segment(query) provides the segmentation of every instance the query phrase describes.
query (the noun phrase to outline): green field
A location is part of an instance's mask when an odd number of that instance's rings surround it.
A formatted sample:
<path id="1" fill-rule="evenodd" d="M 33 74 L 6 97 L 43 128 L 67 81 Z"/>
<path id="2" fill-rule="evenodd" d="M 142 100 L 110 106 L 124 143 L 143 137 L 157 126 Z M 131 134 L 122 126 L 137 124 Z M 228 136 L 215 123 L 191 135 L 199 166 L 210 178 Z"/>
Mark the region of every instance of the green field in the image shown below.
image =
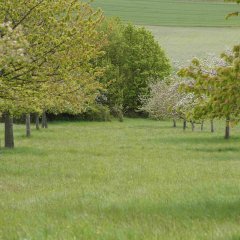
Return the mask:
<path id="1" fill-rule="evenodd" d="M 184 0 L 182 1 L 176 0 L 115 0 L 95 0 L 93 5 L 102 8 L 107 16 L 117 16 L 126 21 L 130 21 L 140 25 L 174 26 L 213 26 L 217 27 L 224 26 L 240 26 L 240 21 L 236 18 L 232 18 L 227 21 L 226 22 L 225 17 L 229 12 L 233 12 L 239 9 L 236 4 L 231 4 L 220 1 L 190 1 Z"/>
<path id="2" fill-rule="evenodd" d="M 205 27 L 207 28 L 199 27 L 171 27 L 151 26 L 147 26 L 148 29 L 151 30 L 155 37 L 166 52 L 168 56 L 172 61 L 172 62 L 177 61 L 184 65 L 188 64 L 188 61 L 195 57 L 199 57 L 204 58 L 208 55 L 214 54 L 214 55 L 218 56 L 227 49 L 231 49 L 233 45 L 240 44 L 240 28 L 221 28 Z M 240 17 L 239 20 L 240 23 Z"/>
<path id="3" fill-rule="evenodd" d="M 240 18 L 235 17 L 225 20 L 225 16 L 230 12 L 240 9 L 240 6 L 222 1 L 184 1 L 174 0 L 170 1 L 166 0 L 113 0 L 95 0 L 93 6 L 102 8 L 106 16 L 117 16 L 127 22 L 132 22 L 138 25 L 143 25 L 152 31 L 156 38 L 166 51 L 172 62 L 179 61 L 184 65 L 193 57 L 204 57 L 209 54 L 215 54 L 217 55 L 236 44 L 239 44 L 240 34 Z"/>
<path id="4" fill-rule="evenodd" d="M 50 124 L 50 130 L 33 131 L 33 137 L 29 139 L 24 138 L 24 126 L 16 125 L 16 149 L 12 151 L 1 150 L 0 161 L 0 240 L 40 240 L 44 239 L 65 240 L 81 239 L 86 240 L 181 240 L 236 240 L 240 239 L 240 203 L 239 199 L 240 191 L 240 156 L 240 128 L 234 128 L 233 133 L 233 138 L 228 141 L 223 139 L 223 125 L 218 123 L 217 132 L 213 134 L 209 133 L 209 126 L 202 132 L 183 131 L 180 126 L 176 129 L 171 128 L 171 122 L 162 122 L 140 119 L 128 119 L 123 123 L 116 122 L 102 123 L 91 122 L 59 123 Z"/>

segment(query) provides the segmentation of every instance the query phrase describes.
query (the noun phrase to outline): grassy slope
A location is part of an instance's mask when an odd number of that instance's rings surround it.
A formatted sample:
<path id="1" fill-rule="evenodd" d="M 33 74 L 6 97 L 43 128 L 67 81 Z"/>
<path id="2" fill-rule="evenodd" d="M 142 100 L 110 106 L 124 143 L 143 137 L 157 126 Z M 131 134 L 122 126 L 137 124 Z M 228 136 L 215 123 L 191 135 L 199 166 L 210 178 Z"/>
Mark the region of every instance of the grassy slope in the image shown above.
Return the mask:
<path id="1" fill-rule="evenodd" d="M 217 1 L 201 1 L 155 0 L 113 0 L 95 0 L 94 6 L 98 6 L 102 7 L 106 15 L 111 16 L 118 16 L 127 21 L 131 21 L 136 24 L 144 25 L 151 30 L 162 47 L 163 46 L 166 50 L 168 55 L 172 61 L 180 61 L 185 65 L 187 61 L 196 56 L 205 58 L 206 54 L 212 53 L 217 55 L 234 45 L 239 43 L 240 35 L 240 28 L 223 28 L 223 26 L 240 26 L 240 18 L 231 18 L 229 21 L 225 20 L 226 14 L 239 8 L 234 4 L 225 3 L 221 0 Z M 198 28 L 195 26 L 205 26 Z M 155 26 L 146 26 L 148 25 L 157 25 Z M 209 26 L 217 26 L 215 28 Z"/>
<path id="2" fill-rule="evenodd" d="M 173 62 L 178 61 L 185 65 L 190 60 L 194 57 L 199 57 L 203 58 L 210 54 L 214 54 L 218 56 L 227 49 L 231 49 L 233 45 L 239 44 L 240 36 L 240 28 L 217 28 L 209 27 L 205 28 L 201 27 L 200 28 L 194 27 L 171 27 L 151 26 L 146 27 L 153 33 L 156 39 L 165 50 L 167 54 Z M 240 23 L 240 17 L 239 20 Z"/>
<path id="3" fill-rule="evenodd" d="M 239 158 L 240 128 L 234 129 L 233 137 L 228 143 L 222 138 L 224 126 L 218 126 L 218 132 L 212 135 L 208 131 L 192 133 L 189 129 L 185 134 L 180 127 L 172 130 L 170 122 L 157 122 L 149 120 L 128 120 L 122 124 L 117 122 L 105 123 L 62 123 L 50 124 L 50 129 L 39 132 L 34 131 L 32 139 L 25 139 L 23 126 L 16 126 L 17 147 L 13 152 L 1 150 L 0 167 L 0 240 L 29 239 L 56 239 L 113 240 L 140 239 L 151 240 L 155 239 L 168 240 L 192 239 L 213 240 L 234 240 L 240 238 L 240 227 L 239 223 L 240 209 L 239 195 L 240 191 Z"/>
<path id="4" fill-rule="evenodd" d="M 173 26 L 240 26 L 239 19 L 235 18 L 232 18 L 227 21 L 225 20 L 225 16 L 230 12 L 236 11 L 238 8 L 236 4 L 231 4 L 218 1 L 219 2 L 205 1 L 198 1 L 158 0 L 130 0 L 95 0 L 94 5 L 102 8 L 107 16 L 118 16 L 127 21 L 131 21 L 137 24 L 144 25 Z"/>

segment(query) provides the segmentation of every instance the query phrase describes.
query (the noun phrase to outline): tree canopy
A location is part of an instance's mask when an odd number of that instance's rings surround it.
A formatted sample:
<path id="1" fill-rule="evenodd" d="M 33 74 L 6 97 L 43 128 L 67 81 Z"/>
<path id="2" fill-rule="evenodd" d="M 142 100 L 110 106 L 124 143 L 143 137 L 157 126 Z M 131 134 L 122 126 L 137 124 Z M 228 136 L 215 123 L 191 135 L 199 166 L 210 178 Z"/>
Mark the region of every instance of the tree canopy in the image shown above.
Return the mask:
<path id="1" fill-rule="evenodd" d="M 225 118 L 228 126 L 230 121 L 233 122 L 238 122 L 240 118 L 240 74 L 239 76 L 240 68 L 240 46 L 238 45 L 233 48 L 233 51 L 227 52 L 222 54 L 220 60 L 212 66 L 203 64 L 200 60 L 194 59 L 189 67 L 183 69 L 179 72 L 180 76 L 192 79 L 194 80 L 191 85 L 187 84 L 182 84 L 182 90 L 189 93 L 193 93 L 196 97 L 198 101 L 196 105 L 192 110 L 191 114 L 197 119 L 206 117 L 215 118 Z"/>
<path id="2" fill-rule="evenodd" d="M 151 33 L 143 27 L 136 27 L 131 24 L 127 24 L 125 25 L 117 19 L 112 19 L 105 23 L 105 32 L 107 29 L 108 37 L 108 44 L 105 48 L 106 54 L 101 63 L 106 66 L 106 73 L 102 79 L 108 86 L 108 101 L 110 106 L 117 105 L 122 105 L 124 110 L 128 112 L 136 112 L 141 105 L 140 96 L 144 94 L 149 95 L 149 83 L 165 77 L 170 74 L 170 63 L 163 50 L 156 41 Z"/>
<path id="3" fill-rule="evenodd" d="M 2 57 L 0 61 L 0 83 L 1 87 L 0 100 L 0 105 L 2 113 L 6 111 L 12 114 L 37 111 L 49 109 L 59 112 L 68 110 L 72 112 L 81 112 L 86 104 L 93 101 L 100 87 L 97 79 L 102 73 L 103 69 L 95 66 L 94 62 L 102 53 L 102 47 L 105 43 L 104 35 L 98 30 L 100 24 L 103 18 L 101 11 L 94 11 L 88 3 L 73 0 L 69 1 L 62 0 L 56 1 L 34 0 L 25 1 L 23 0 L 3 0 L 0 4 L 0 46 Z"/>

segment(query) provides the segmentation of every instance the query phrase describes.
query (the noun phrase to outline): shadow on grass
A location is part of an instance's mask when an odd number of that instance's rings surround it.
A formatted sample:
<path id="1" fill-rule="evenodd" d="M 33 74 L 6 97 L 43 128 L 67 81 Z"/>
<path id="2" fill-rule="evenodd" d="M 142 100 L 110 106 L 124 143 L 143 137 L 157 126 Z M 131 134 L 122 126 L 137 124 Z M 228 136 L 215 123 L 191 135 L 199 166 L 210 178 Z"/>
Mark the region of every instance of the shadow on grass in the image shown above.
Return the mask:
<path id="1" fill-rule="evenodd" d="M 177 129 L 179 128 L 174 128 L 171 126 L 169 126 L 165 125 L 167 126 L 155 125 L 137 125 L 135 126 L 130 126 L 127 128 L 134 129 L 138 129 L 140 130 L 144 129 L 142 130 L 147 129 L 152 129 L 157 130 L 164 129 L 168 130 L 169 129 L 174 129 L 172 130 Z"/>
<path id="2" fill-rule="evenodd" d="M 18 146 L 13 149 L 1 148 L 0 150 L 0 154 L 7 155 L 17 155 L 15 154 L 22 155 L 30 155 L 43 156 L 47 156 L 48 154 L 48 152 L 46 150 L 34 148 L 35 147 L 18 147 Z"/>
<path id="3" fill-rule="evenodd" d="M 223 202 L 217 201 L 210 201 L 191 203 L 186 204 L 166 205 L 159 203 L 154 203 L 149 201 L 143 202 L 138 202 L 126 204 L 122 203 L 118 205 L 114 205 L 102 210 L 108 217 L 115 216 L 121 216 L 124 218 L 132 217 L 133 216 L 137 218 L 145 218 L 152 217 L 150 218 L 159 217 L 175 219 L 178 221 L 191 220 L 204 220 L 206 219 L 216 221 L 227 221 L 229 220 L 236 221 L 239 219 L 240 211 L 240 200 L 233 202 Z"/>
<path id="4" fill-rule="evenodd" d="M 226 152 L 240 152 L 240 147 L 223 147 L 213 148 L 209 148 L 203 147 L 205 148 L 190 148 L 186 150 L 189 150 L 201 152 L 211 153 L 216 152 L 214 153 L 219 152 L 219 153 Z"/>
<path id="5" fill-rule="evenodd" d="M 231 238 L 228 240 L 240 240 L 240 232 L 239 235 L 235 235 Z"/>
<path id="6" fill-rule="evenodd" d="M 170 144 L 192 144 L 192 145 L 196 144 L 200 144 L 204 145 L 209 144 L 225 144 L 225 145 L 229 143 L 240 143 L 240 137 L 233 137 L 227 140 L 222 137 L 218 136 L 203 136 L 199 135 L 195 137 L 196 136 L 188 135 L 182 136 L 176 135 L 176 137 L 175 137 L 173 135 L 166 137 L 162 137 L 151 139 L 149 140 L 152 141 Z"/>

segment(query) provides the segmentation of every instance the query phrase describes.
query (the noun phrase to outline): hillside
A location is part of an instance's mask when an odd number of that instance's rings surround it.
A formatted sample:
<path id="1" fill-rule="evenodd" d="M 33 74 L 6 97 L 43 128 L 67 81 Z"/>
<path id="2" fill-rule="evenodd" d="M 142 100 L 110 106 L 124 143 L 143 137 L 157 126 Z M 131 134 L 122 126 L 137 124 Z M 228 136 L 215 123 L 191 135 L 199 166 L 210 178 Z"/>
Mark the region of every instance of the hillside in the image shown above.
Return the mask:
<path id="1" fill-rule="evenodd" d="M 210 26 L 214 27 L 233 26 L 240 26 L 240 21 L 236 18 L 232 18 L 229 20 L 225 20 L 225 16 L 230 12 L 236 11 L 239 7 L 233 3 L 226 3 L 222 1 L 188 1 L 170 0 L 172 1 L 164 0 L 125 0 L 94 0 L 93 6 L 102 8 L 107 16 L 117 16 L 126 21 L 130 21 L 136 24 L 145 25 L 170 26 Z"/>
<path id="2" fill-rule="evenodd" d="M 176 27 L 154 26 L 146 26 L 154 35 L 156 39 L 165 50 L 167 54 L 173 62 L 177 61 L 184 65 L 188 64 L 188 61 L 194 57 L 198 57 L 203 58 L 207 56 L 213 54 L 218 56 L 227 49 L 231 49 L 233 45 L 239 44 L 240 34 L 240 28 L 222 27 Z"/>
<path id="3" fill-rule="evenodd" d="M 234 45 L 239 43 L 240 35 L 240 18 L 234 17 L 226 21 L 225 16 L 230 12 L 236 11 L 239 7 L 234 3 L 229 3 L 219 0 L 204 0 L 200 1 L 196 0 L 188 1 L 170 0 L 172 1 L 162 0 L 151 0 L 147 1 L 143 0 L 96 0 L 93 4 L 96 8 L 99 7 L 103 10 L 106 16 L 117 16 L 126 22 L 132 22 L 138 25 L 143 25 L 148 28 L 166 51 L 172 62 L 180 62 L 185 66 L 188 61 L 194 57 L 204 57 L 209 54 L 213 54 L 218 55 L 225 50 L 230 48 Z"/>

